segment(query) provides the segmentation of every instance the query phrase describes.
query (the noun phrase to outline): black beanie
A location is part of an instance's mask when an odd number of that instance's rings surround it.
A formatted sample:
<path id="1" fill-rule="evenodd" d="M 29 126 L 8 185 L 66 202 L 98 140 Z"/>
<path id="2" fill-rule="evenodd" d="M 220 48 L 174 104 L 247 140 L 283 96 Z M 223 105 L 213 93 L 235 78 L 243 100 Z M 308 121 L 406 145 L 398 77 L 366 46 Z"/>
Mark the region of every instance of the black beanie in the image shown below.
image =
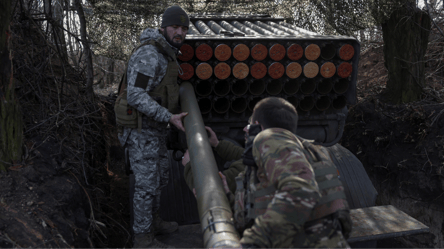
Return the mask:
<path id="1" fill-rule="evenodd" d="M 177 25 L 189 27 L 189 18 L 187 14 L 180 6 L 175 5 L 166 9 L 163 15 L 162 20 L 161 27 L 163 28 L 168 26 Z"/>

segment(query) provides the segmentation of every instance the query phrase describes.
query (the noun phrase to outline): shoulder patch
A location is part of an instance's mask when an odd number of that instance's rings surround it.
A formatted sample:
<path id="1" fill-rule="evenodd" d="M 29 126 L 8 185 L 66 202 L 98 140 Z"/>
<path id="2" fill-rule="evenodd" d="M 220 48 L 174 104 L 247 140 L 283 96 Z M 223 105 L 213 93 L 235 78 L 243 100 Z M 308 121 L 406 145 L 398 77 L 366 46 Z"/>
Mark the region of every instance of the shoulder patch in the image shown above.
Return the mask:
<path id="1" fill-rule="evenodd" d="M 137 75 L 135 82 L 135 87 L 137 87 L 141 88 L 145 90 L 148 84 L 150 77 L 146 75 L 139 72 Z"/>

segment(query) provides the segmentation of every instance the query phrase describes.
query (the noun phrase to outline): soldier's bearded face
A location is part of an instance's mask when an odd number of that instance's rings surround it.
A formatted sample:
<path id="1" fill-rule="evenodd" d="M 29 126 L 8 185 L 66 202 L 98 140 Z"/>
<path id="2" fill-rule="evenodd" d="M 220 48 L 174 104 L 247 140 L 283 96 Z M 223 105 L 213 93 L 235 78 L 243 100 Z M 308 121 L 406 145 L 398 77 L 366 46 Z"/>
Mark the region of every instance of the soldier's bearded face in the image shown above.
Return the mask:
<path id="1" fill-rule="evenodd" d="M 187 31 L 188 33 L 188 28 L 184 26 L 177 25 L 173 25 L 171 26 L 167 26 L 164 30 L 163 34 L 168 42 L 173 46 L 179 49 L 182 45 L 186 36 Z"/>

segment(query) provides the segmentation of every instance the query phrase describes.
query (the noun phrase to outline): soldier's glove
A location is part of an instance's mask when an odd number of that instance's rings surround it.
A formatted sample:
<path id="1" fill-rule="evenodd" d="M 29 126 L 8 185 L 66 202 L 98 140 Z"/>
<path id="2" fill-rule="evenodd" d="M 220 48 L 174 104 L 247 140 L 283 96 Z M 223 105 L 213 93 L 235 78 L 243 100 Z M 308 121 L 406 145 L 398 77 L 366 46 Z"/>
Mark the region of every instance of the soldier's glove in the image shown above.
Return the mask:
<path id="1" fill-rule="evenodd" d="M 262 129 L 260 125 L 258 124 L 254 125 L 250 125 L 249 130 L 249 136 L 247 141 L 246 144 L 244 152 L 242 156 L 243 160 L 243 164 L 249 166 L 256 166 L 256 164 L 254 160 L 252 152 L 253 144 L 254 139 L 258 133 L 262 131 Z"/>
<path id="2" fill-rule="evenodd" d="M 241 244 L 242 248 L 260 248 L 260 247 L 254 244 Z"/>

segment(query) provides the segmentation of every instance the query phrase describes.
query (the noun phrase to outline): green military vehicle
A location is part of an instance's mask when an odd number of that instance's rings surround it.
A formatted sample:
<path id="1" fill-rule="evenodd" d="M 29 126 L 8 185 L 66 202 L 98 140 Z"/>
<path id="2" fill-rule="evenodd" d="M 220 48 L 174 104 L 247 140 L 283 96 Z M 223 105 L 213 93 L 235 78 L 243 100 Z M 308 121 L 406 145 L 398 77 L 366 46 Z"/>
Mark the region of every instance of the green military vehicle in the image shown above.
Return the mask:
<path id="1" fill-rule="evenodd" d="M 377 193 L 360 161 L 350 152 L 338 143 L 342 135 L 349 105 L 356 104 L 356 86 L 360 44 L 354 37 L 320 35 L 297 27 L 280 18 L 274 18 L 264 15 L 190 15 L 191 24 L 179 58 L 180 67 L 181 101 L 182 110 L 190 113 L 185 119 L 186 134 L 170 131 L 169 140 L 171 170 L 169 185 L 162 191 L 161 216 L 166 220 L 179 222 L 180 231 L 158 238 L 164 242 L 179 247 L 234 247 L 238 238 L 229 223 L 230 213 L 217 171 L 223 170 L 227 163 L 214 154 L 207 140 L 204 125 L 209 126 L 218 134 L 219 138 L 229 140 L 239 145 L 244 146 L 244 128 L 256 102 L 266 97 L 275 96 L 285 98 L 296 107 L 299 115 L 298 135 L 327 147 L 339 171 L 340 179 L 344 185 L 354 224 L 353 232 L 349 241 L 354 246 L 374 247 L 377 239 L 427 232 L 429 228 L 392 206 L 375 206 Z M 183 167 L 179 160 L 185 147 L 189 147 L 198 199 L 190 191 L 183 177 Z"/>

